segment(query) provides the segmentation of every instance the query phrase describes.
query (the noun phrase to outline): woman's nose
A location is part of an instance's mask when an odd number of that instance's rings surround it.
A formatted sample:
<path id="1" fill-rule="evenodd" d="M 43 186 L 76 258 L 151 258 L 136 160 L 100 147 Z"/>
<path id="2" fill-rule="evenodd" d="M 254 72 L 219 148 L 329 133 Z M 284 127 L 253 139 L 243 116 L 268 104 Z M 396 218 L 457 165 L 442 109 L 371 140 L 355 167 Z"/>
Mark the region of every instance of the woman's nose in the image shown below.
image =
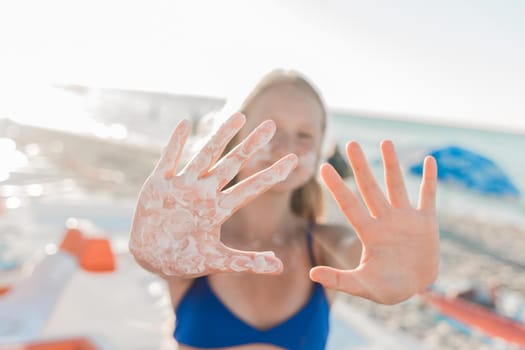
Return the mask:
<path id="1" fill-rule="evenodd" d="M 276 133 L 270 142 L 270 144 L 272 151 L 283 155 L 289 153 L 293 152 L 294 148 L 293 142 L 291 138 L 287 135 L 284 133 L 276 132 Z"/>

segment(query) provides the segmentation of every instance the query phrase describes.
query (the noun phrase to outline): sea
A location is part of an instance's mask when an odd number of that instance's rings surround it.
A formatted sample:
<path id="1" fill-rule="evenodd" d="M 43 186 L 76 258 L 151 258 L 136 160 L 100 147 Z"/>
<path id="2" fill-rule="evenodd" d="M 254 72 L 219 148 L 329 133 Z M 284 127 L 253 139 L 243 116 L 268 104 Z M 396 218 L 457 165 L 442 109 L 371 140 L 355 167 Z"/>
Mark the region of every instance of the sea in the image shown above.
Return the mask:
<path id="1" fill-rule="evenodd" d="M 326 138 L 329 142 L 333 140 L 342 147 L 350 140 L 359 141 L 378 179 L 382 179 L 382 166 L 379 145 L 382 140 L 392 140 L 396 147 L 401 164 L 405 173 L 405 179 L 413 205 L 417 204 L 420 177 L 408 170 L 415 164 L 419 164 L 425 155 L 437 150 L 453 146 L 462 148 L 491 160 L 520 192 L 520 196 L 500 196 L 475 190 L 456 181 L 438 182 L 437 203 L 438 210 L 443 214 L 452 214 L 486 218 L 498 222 L 507 222 L 525 227 L 525 133 L 514 133 L 437 124 L 390 118 L 386 115 L 382 116 L 361 115 L 355 112 L 331 113 Z M 476 174 L 475 176 L 483 176 L 486 174 Z M 471 172 L 476 172 L 475 167 Z"/>

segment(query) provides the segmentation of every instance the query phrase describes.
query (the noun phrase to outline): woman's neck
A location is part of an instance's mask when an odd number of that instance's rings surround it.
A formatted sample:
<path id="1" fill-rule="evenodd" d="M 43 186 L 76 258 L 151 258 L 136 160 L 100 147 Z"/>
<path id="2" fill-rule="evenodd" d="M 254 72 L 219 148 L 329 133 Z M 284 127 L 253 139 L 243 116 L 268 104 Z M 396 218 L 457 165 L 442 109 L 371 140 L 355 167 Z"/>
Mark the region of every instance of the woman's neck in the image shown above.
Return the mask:
<path id="1" fill-rule="evenodd" d="M 267 192 L 241 209 L 230 218 L 224 225 L 222 237 L 226 243 L 242 246 L 246 249 L 257 249 L 268 247 L 283 245 L 296 236 L 298 229 L 298 225 L 301 220 L 297 215 L 292 212 L 290 205 L 291 193 L 283 193 Z"/>

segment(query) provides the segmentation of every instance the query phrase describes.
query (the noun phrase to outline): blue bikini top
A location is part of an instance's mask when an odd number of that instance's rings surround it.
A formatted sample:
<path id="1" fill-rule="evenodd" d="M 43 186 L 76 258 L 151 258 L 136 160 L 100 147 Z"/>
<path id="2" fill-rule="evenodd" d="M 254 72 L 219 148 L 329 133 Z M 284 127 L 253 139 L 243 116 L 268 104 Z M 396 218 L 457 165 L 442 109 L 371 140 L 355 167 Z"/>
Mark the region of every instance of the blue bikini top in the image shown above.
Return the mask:
<path id="1" fill-rule="evenodd" d="M 285 349 L 302 350 L 320 350 L 325 348 L 329 329 L 329 305 L 323 287 L 315 282 L 313 292 L 307 303 L 298 311 L 285 321 L 267 330 L 260 330 L 246 323 L 231 312 L 221 301 L 210 287 L 207 276 L 203 276 L 194 280 L 192 285 L 181 300 L 176 310 L 176 321 L 174 337 L 180 344 L 202 348 L 221 348 L 260 343 L 274 345 Z M 312 264 L 315 265 L 315 261 L 312 248 L 312 223 L 309 227 L 307 234 L 307 242 L 308 250 Z"/>

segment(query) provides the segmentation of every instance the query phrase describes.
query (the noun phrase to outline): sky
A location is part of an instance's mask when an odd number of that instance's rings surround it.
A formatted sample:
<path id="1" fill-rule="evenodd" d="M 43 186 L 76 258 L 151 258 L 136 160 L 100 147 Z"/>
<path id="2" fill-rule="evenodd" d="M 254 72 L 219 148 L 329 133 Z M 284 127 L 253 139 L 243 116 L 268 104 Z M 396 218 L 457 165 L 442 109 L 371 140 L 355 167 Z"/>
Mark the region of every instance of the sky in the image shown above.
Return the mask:
<path id="1" fill-rule="evenodd" d="M 293 68 L 302 71 L 319 87 L 329 107 L 336 110 L 355 111 L 369 115 L 525 133 L 525 0 L 476 1 L 408 1 L 358 1 L 242 0 L 200 1 L 157 0 L 139 1 L 80 1 L 52 0 L 42 1 L 0 1 L 0 100 L 37 84 L 78 84 L 91 86 L 225 97 L 244 92 L 263 74 L 275 67 Z"/>

